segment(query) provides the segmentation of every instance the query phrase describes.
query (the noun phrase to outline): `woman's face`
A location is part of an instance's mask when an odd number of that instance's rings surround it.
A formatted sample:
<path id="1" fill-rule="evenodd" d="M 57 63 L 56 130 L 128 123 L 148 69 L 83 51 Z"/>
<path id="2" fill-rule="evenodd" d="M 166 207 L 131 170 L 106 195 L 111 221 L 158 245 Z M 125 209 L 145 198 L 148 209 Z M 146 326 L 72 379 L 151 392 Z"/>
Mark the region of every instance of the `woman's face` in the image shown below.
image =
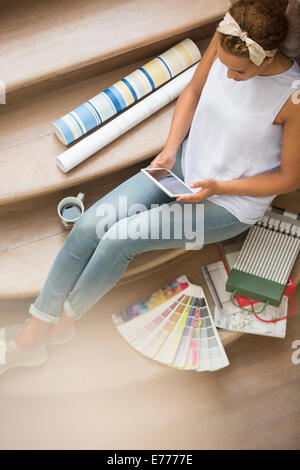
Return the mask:
<path id="1" fill-rule="evenodd" d="M 230 53 L 223 48 L 219 42 L 218 47 L 218 55 L 221 62 L 226 66 L 228 70 L 227 74 L 228 78 L 238 81 L 244 81 L 252 78 L 262 73 L 266 68 L 272 62 L 273 58 L 268 58 L 259 66 L 257 66 L 247 57 L 238 56 Z"/>

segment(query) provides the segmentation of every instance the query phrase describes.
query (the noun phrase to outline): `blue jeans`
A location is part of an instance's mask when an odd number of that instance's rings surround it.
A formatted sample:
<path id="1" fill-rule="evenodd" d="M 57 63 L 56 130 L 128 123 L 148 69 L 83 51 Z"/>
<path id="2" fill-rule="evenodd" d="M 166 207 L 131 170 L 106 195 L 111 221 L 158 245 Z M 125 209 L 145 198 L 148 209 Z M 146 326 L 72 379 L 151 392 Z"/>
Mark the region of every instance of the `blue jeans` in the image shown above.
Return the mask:
<path id="1" fill-rule="evenodd" d="M 67 237 L 55 259 L 44 284 L 38 296 L 30 306 L 29 313 L 46 322 L 58 323 L 63 310 L 70 318 L 79 319 L 102 297 L 116 285 L 133 257 L 144 252 L 154 250 L 172 249 L 186 246 L 191 240 L 186 238 L 183 233 L 180 239 L 174 235 L 168 238 L 162 236 L 160 232 L 158 237 L 150 238 L 150 216 L 163 204 L 171 209 L 174 204 L 191 206 L 188 212 L 183 211 L 183 219 L 180 223 L 175 217 L 170 219 L 170 234 L 174 234 L 178 224 L 188 223 L 190 227 L 195 227 L 196 219 L 195 209 L 198 204 L 204 204 L 204 244 L 216 242 L 233 237 L 248 229 L 250 225 L 242 223 L 226 209 L 209 201 L 204 201 L 200 203 L 182 202 L 170 197 L 161 190 L 145 175 L 139 171 L 96 202 L 81 216 Z M 114 206 L 116 217 L 108 220 L 106 232 L 100 238 L 96 228 L 100 219 L 99 210 L 105 204 L 109 204 Z M 119 208 L 120 196 L 126 196 L 128 209 L 134 204 L 144 204 L 144 209 L 140 212 L 130 216 Z M 133 238 L 128 231 L 128 224 L 129 220 L 137 223 L 140 228 L 140 232 L 149 234 L 148 238 Z M 179 178 L 184 179 L 181 168 L 181 148 L 180 146 L 172 170 Z M 163 221 L 159 216 L 158 229 L 162 229 Z M 108 236 L 113 231 L 122 235 Z M 156 209 L 151 205 L 156 203 Z"/>

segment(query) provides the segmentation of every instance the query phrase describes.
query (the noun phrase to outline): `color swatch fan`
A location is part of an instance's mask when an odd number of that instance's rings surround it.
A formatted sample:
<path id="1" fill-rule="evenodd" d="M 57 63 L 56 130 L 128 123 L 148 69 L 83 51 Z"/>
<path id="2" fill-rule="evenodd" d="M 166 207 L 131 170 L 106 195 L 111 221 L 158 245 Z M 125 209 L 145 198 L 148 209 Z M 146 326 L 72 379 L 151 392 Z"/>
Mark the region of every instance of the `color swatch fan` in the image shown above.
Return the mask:
<path id="1" fill-rule="evenodd" d="M 188 287 L 190 283 L 186 275 L 181 275 L 167 284 L 163 286 L 154 292 L 144 298 L 138 302 L 131 305 L 125 308 L 121 311 L 116 314 L 113 314 L 112 317 L 113 323 L 118 326 L 131 320 L 139 316 L 151 311 L 179 293 Z"/>
<path id="2" fill-rule="evenodd" d="M 142 354 L 164 364 L 178 369 L 200 371 L 213 371 L 230 365 L 216 328 L 203 291 L 200 286 L 189 283 L 188 287 L 163 303 L 147 312 L 121 324 L 114 323 L 123 338 L 135 349 Z"/>

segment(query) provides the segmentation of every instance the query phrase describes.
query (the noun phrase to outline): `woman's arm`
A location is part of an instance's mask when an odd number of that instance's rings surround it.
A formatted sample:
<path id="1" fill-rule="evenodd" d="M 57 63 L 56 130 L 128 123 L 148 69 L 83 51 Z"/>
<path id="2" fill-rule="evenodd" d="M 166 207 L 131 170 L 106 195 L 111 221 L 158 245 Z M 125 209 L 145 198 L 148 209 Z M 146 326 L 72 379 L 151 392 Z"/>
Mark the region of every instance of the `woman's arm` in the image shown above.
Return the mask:
<path id="1" fill-rule="evenodd" d="M 164 149 L 174 152 L 176 154 L 189 129 L 203 88 L 212 65 L 217 56 L 217 45 L 218 41 L 217 34 L 215 33 L 201 59 L 192 79 L 182 92 L 177 100 L 168 137 Z"/>
<path id="2" fill-rule="evenodd" d="M 231 195 L 262 196 L 266 196 L 291 192 L 300 187 L 300 142 L 299 138 L 300 130 L 300 105 L 293 101 L 292 95 L 286 105 L 282 114 L 284 127 L 282 144 L 281 167 L 278 172 L 269 173 L 241 179 L 226 181 L 217 181 L 213 179 L 209 179 L 195 182 L 190 185 L 193 188 L 201 187 L 202 189 L 194 193 L 194 195 L 177 197 L 177 200 L 198 202 L 212 195 Z"/>

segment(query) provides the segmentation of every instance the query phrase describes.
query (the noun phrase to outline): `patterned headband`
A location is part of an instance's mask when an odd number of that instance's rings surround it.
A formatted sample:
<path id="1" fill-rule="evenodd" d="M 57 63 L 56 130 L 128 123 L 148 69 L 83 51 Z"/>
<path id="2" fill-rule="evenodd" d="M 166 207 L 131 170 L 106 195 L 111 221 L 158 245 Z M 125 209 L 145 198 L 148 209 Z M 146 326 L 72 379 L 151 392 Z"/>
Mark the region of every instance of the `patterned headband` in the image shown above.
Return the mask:
<path id="1" fill-rule="evenodd" d="M 242 41 L 244 41 L 249 50 L 250 60 L 258 66 L 260 66 L 266 57 L 272 57 L 277 53 L 277 49 L 272 50 L 268 51 L 264 50 L 263 47 L 251 39 L 247 36 L 247 32 L 243 32 L 238 24 L 232 16 L 228 12 L 224 18 L 219 24 L 217 31 L 224 34 L 235 36 L 239 37 Z"/>

